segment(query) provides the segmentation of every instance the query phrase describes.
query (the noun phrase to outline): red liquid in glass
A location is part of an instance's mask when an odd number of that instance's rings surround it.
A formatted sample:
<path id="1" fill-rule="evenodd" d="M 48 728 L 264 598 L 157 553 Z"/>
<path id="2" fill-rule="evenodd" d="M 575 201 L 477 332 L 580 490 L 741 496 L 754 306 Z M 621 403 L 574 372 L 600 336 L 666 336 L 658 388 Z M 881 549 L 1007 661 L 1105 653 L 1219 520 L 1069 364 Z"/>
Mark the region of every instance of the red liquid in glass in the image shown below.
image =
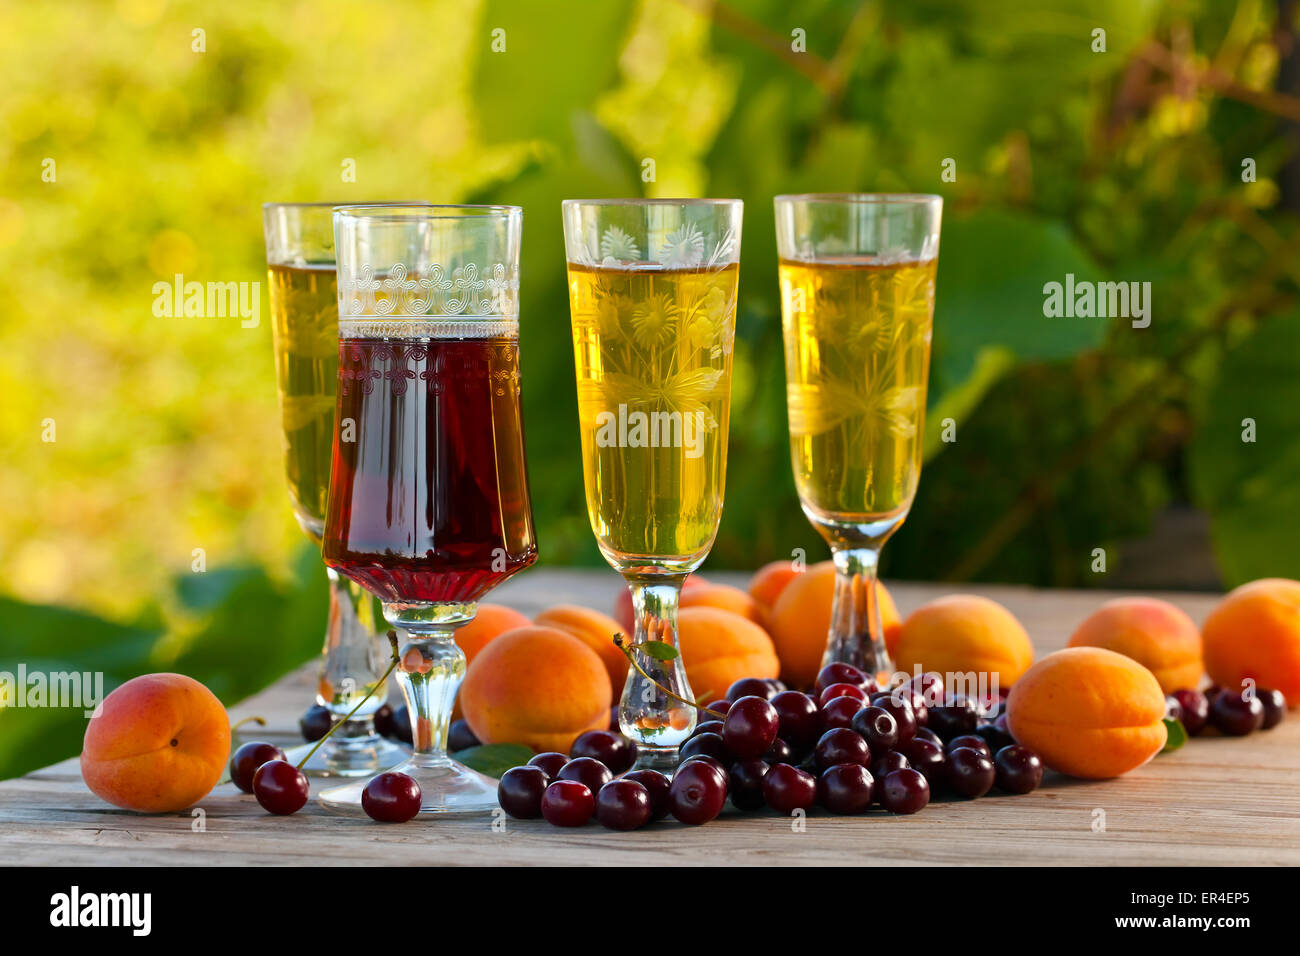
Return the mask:
<path id="1" fill-rule="evenodd" d="M 340 337 L 337 418 L 323 555 L 327 564 L 388 602 L 472 602 L 536 560 L 536 548 L 527 480 L 519 392 L 518 344 L 515 336 L 470 339 Z"/>

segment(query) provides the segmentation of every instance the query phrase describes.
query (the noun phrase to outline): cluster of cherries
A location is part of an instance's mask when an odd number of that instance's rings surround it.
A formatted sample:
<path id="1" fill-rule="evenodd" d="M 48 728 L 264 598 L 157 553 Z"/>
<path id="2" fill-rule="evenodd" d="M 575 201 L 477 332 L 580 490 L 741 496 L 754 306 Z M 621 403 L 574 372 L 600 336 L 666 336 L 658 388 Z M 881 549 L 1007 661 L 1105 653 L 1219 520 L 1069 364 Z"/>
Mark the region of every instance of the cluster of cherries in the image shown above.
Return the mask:
<path id="1" fill-rule="evenodd" d="M 611 731 L 590 731 L 577 738 L 569 755 L 545 752 L 502 776 L 497 795 L 502 808 L 516 818 L 543 818 L 558 826 L 582 826 L 593 817 L 611 829 L 631 830 L 670 814 L 685 824 L 704 824 L 719 815 L 727 799 L 740 811 L 767 807 L 786 815 L 818 805 L 835 814 L 861 814 L 875 805 L 895 814 L 916 813 L 928 804 L 932 793 L 946 791 L 964 798 L 982 797 L 994 787 L 1011 794 L 1025 794 L 1040 785 L 1044 768 L 1037 754 L 1015 742 L 1006 726 L 1003 697 L 978 702 L 960 694 L 945 698 L 940 676 L 926 673 L 890 691 L 881 690 L 872 678 L 850 665 L 835 662 L 820 671 L 812 695 L 787 689 L 779 681 L 748 678 L 731 685 L 725 699 L 702 708 L 702 721 L 681 748 L 682 761 L 671 779 L 655 770 L 627 771 L 636 760 L 635 746 Z"/>
<path id="2" fill-rule="evenodd" d="M 1167 716 L 1179 720 L 1190 737 L 1198 735 L 1208 726 L 1228 736 L 1244 736 L 1261 729 L 1270 729 L 1280 723 L 1286 715 L 1287 701 L 1281 691 L 1269 689 L 1257 689 L 1250 694 L 1214 686 L 1204 691 L 1185 689 L 1175 691 L 1167 697 Z"/>

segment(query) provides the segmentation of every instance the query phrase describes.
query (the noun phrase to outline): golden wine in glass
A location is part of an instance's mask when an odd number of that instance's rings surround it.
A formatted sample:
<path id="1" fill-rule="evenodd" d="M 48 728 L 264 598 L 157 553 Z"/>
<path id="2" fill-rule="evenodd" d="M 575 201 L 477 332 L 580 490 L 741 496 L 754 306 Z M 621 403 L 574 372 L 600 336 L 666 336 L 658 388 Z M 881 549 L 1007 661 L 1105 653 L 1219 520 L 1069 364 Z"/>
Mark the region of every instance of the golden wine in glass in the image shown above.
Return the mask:
<path id="1" fill-rule="evenodd" d="M 738 273 L 741 204 L 737 201 L 691 200 L 566 200 L 564 220 L 586 500 L 591 525 L 605 559 L 627 579 L 633 597 L 636 625 L 633 643 L 659 642 L 676 647 L 676 613 L 681 583 L 705 559 L 716 535 L 723 503 Z M 692 732 L 697 716 L 680 656 L 668 661 L 637 649 L 620 702 L 619 728 L 639 745 L 639 766 L 663 769 L 675 766 L 678 747 Z"/>
<path id="2" fill-rule="evenodd" d="M 263 208 L 273 339 L 286 474 L 294 515 L 305 534 L 319 547 L 324 531 L 334 429 L 339 330 L 332 214 L 333 203 L 267 203 Z M 329 584 L 329 611 L 317 687 L 316 702 L 329 710 L 334 721 L 344 718 L 360 703 L 360 709 L 312 755 L 303 770 L 314 776 L 340 777 L 369 776 L 402 759 L 403 750 L 375 733 L 374 716 L 388 698 L 384 687 L 361 703 L 383 674 L 388 652 L 378 633 L 383 624 L 375 601 L 365 590 L 326 568 Z"/>
<path id="3" fill-rule="evenodd" d="M 829 544 L 838 571 L 831 626 L 823 665 L 840 660 L 879 676 L 891 670 L 875 598 L 876 570 L 881 546 L 906 518 L 919 483 L 942 200 L 934 196 L 843 194 L 776 197 L 776 210 L 791 457 L 797 490 L 804 512 Z"/>

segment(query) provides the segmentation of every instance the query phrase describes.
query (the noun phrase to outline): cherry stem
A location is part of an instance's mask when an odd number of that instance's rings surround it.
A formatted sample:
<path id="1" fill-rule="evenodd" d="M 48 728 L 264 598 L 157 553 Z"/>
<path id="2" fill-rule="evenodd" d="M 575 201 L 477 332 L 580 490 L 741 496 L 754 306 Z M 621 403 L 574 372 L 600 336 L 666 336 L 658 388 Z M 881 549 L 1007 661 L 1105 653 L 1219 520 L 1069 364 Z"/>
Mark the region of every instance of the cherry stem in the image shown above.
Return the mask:
<path id="1" fill-rule="evenodd" d="M 366 695 L 354 706 L 350 712 L 331 726 L 327 732 L 318 739 L 313 747 L 306 753 L 297 766 L 298 771 L 303 768 L 323 743 L 341 726 L 349 721 L 356 713 L 373 695 L 380 686 L 386 686 L 389 679 L 399 662 L 397 636 L 395 631 L 390 629 L 387 634 L 392 651 L 392 659 L 390 664 L 380 680 L 372 684 Z"/>
<path id="2" fill-rule="evenodd" d="M 642 676 L 672 699 L 708 714 L 718 720 L 724 720 L 726 715 L 701 704 L 698 700 L 694 701 L 685 699 L 660 683 L 643 668 L 636 660 L 633 651 L 647 642 L 624 645 L 622 633 L 618 633 L 613 636 L 613 641 L 630 663 Z"/>
<path id="3" fill-rule="evenodd" d="M 266 726 L 266 720 L 260 716 L 249 716 L 238 721 L 231 726 L 231 732 L 233 736 L 243 725 L 250 723 L 255 723 L 259 726 Z"/>

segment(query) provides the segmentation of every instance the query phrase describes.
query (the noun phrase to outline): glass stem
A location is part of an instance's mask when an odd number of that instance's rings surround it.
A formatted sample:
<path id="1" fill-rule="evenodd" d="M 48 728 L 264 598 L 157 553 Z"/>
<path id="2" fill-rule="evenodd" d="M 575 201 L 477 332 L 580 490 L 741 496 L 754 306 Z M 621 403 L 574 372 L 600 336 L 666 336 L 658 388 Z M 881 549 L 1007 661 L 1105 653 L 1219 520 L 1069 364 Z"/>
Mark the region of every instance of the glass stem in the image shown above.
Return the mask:
<path id="1" fill-rule="evenodd" d="M 667 662 L 640 650 L 632 651 L 644 674 L 630 666 L 619 706 L 619 723 L 622 733 L 638 745 L 638 768 L 669 769 L 676 765 L 678 748 L 691 734 L 697 719 L 696 709 L 673 698 L 664 688 L 687 700 L 694 700 L 680 655 Z M 677 649 L 677 611 L 682 578 L 629 579 L 635 618 L 634 646 L 656 640 Z"/>
<path id="2" fill-rule="evenodd" d="M 377 633 L 374 598 L 357 583 L 341 578 L 332 568 L 326 568 L 328 578 L 330 607 L 318 688 L 318 701 L 330 710 L 335 721 L 346 716 L 383 676 L 389 656 L 381 634 Z M 335 733 L 331 740 L 335 746 L 362 746 L 377 740 L 372 716 L 387 700 L 386 688 L 379 687 L 351 719 Z"/>
<path id="3" fill-rule="evenodd" d="M 412 726 L 413 753 L 409 761 L 418 768 L 449 767 L 452 763 L 446 752 L 451 716 L 457 692 L 467 666 L 466 656 L 454 639 L 455 628 L 473 619 L 477 607 L 471 604 L 412 605 L 386 604 L 383 612 L 390 624 L 399 628 L 400 649 L 396 676 L 405 698 Z"/>
<path id="4" fill-rule="evenodd" d="M 882 680 L 894 669 L 884 642 L 877 588 L 878 547 L 860 547 L 835 550 L 832 557 L 837 570 L 830 630 L 822 666 L 835 662 L 848 663 Z"/>

